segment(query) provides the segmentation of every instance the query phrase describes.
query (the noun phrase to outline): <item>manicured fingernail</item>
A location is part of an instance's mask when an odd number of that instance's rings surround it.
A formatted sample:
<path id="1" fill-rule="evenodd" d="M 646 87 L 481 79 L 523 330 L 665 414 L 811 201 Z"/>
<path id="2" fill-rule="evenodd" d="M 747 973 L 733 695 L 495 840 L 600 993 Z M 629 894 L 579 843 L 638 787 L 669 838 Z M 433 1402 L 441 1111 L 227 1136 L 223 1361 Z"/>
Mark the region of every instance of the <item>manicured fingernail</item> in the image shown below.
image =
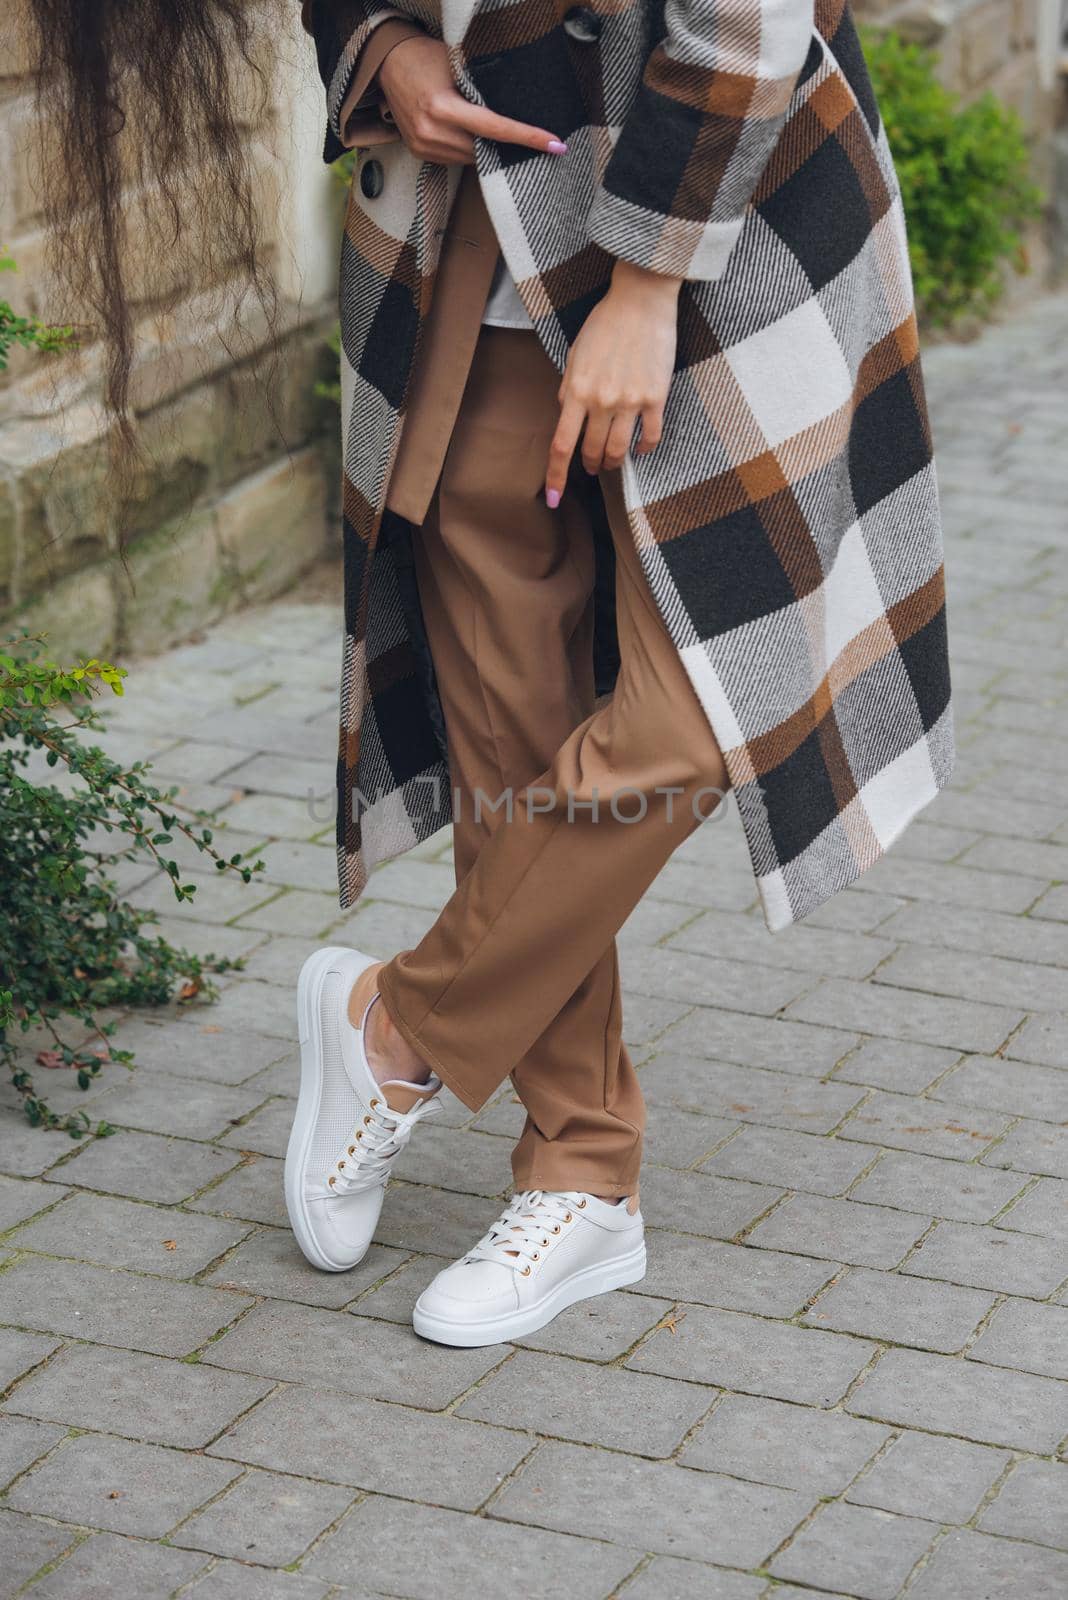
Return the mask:
<path id="1" fill-rule="evenodd" d="M 545 491 L 546 502 L 550 509 L 554 509 L 558 508 L 561 498 L 560 491 L 550 488 Z"/>
<path id="2" fill-rule="evenodd" d="M 567 153 L 568 149 L 567 143 L 556 139 L 551 139 L 547 147 L 548 152 L 557 155 L 562 155 Z"/>

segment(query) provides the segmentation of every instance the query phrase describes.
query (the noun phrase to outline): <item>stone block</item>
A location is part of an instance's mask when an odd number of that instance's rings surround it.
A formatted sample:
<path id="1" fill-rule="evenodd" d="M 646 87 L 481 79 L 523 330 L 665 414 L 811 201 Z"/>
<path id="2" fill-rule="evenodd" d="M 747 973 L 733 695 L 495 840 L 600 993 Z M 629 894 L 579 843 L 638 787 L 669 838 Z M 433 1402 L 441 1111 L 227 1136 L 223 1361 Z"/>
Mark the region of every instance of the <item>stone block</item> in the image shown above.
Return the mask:
<path id="1" fill-rule="evenodd" d="M 862 1477 L 851 1487 L 846 1498 L 851 1502 L 913 1517 L 928 1518 L 936 1523 L 960 1524 L 969 1521 L 984 1498 L 1012 1458 L 1008 1452 L 955 1439 L 911 1431 L 902 1434 Z"/>
<path id="2" fill-rule="evenodd" d="M 80 1525 L 152 1538 L 162 1537 L 197 1506 L 217 1495 L 239 1472 L 230 1462 L 87 1433 L 72 1440 L 19 1480 L 7 1497 L 11 1507 Z"/>
<path id="3" fill-rule="evenodd" d="M 228 1422 L 264 1396 L 272 1386 L 267 1382 L 242 1375 L 220 1372 L 202 1364 L 176 1361 L 136 1352 L 77 1345 L 63 1350 L 48 1364 L 23 1381 L 7 1400 L 3 1409 L 16 1415 L 122 1435 L 133 1440 L 196 1450 L 211 1441 Z"/>
<path id="4" fill-rule="evenodd" d="M 749 1396 L 729 1395 L 722 1400 L 684 1448 L 679 1458 L 683 1465 L 826 1496 L 840 1494 L 890 1435 L 887 1428 L 836 1413 Z"/>

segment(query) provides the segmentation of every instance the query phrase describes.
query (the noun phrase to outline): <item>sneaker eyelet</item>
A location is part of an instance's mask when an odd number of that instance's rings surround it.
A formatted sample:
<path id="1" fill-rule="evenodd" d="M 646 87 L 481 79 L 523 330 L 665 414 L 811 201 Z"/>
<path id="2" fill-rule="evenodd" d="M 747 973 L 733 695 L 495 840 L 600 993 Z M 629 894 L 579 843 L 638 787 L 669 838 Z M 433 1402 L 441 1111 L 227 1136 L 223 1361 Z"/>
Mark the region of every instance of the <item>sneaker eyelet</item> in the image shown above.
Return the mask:
<path id="1" fill-rule="evenodd" d="M 338 1161 L 338 1167 L 339 1171 L 344 1169 L 346 1164 L 344 1159 Z"/>
<path id="2" fill-rule="evenodd" d="M 552 1232 L 555 1235 L 559 1235 L 562 1231 L 560 1223 L 553 1227 Z"/>
<path id="3" fill-rule="evenodd" d="M 369 1103 L 372 1110 L 377 1108 L 380 1102 L 377 1098 L 372 1098 Z M 365 1121 L 369 1119 L 365 1119 Z"/>
<path id="4" fill-rule="evenodd" d="M 363 1130 L 358 1130 L 354 1136 L 357 1141 L 362 1140 L 363 1136 Z"/>
<path id="5" fill-rule="evenodd" d="M 584 1198 L 577 1202 L 577 1209 L 583 1209 L 586 1207 L 587 1203 L 586 1199 Z"/>
<path id="6" fill-rule="evenodd" d="M 534 1252 L 532 1258 L 534 1261 L 538 1261 L 540 1258 L 540 1252 Z"/>
<path id="7" fill-rule="evenodd" d="M 348 1155 L 355 1155 L 355 1146 L 350 1146 L 347 1150 Z"/>
<path id="8" fill-rule="evenodd" d="M 564 1220 L 565 1223 L 569 1223 L 573 1220 L 573 1216 L 570 1211 L 566 1213 Z"/>
<path id="9" fill-rule="evenodd" d="M 370 1126 L 372 1121 L 371 1117 L 369 1115 L 364 1117 L 363 1122 L 363 1126 Z"/>
<path id="10" fill-rule="evenodd" d="M 328 1180 L 329 1186 L 334 1186 L 336 1183 L 336 1177 L 333 1175 L 331 1175 Z"/>
<path id="11" fill-rule="evenodd" d="M 529 1265 L 522 1269 L 520 1275 L 525 1276 L 530 1276 L 532 1269 L 530 1265 Z"/>

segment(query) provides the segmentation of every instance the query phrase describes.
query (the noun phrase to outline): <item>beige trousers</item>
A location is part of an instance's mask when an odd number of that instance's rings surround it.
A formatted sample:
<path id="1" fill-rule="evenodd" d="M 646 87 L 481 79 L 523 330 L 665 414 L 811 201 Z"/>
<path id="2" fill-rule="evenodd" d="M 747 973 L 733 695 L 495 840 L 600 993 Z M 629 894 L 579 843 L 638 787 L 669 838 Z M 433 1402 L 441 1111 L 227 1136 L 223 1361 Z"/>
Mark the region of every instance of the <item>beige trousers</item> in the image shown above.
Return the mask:
<path id="1" fill-rule="evenodd" d="M 517 1188 L 578 1189 L 610 1196 L 635 1192 L 645 1111 L 636 1073 L 622 1041 L 622 1014 L 615 934 L 676 847 L 714 807 L 729 783 L 720 752 L 647 586 L 626 520 L 618 472 L 600 475 L 616 553 L 616 603 L 621 669 L 613 698 L 595 710 L 592 656 L 594 557 L 578 459 L 559 510 L 550 512 L 542 495 L 547 453 L 558 415 L 558 376 L 532 332 L 484 328 L 478 336 L 441 470 L 415 545 L 419 589 L 447 726 L 454 798 L 456 890 L 419 946 L 390 960 L 379 973 L 382 1001 L 403 1035 L 468 1107 L 478 1109 L 510 1073 L 528 1118 L 512 1159 Z"/>

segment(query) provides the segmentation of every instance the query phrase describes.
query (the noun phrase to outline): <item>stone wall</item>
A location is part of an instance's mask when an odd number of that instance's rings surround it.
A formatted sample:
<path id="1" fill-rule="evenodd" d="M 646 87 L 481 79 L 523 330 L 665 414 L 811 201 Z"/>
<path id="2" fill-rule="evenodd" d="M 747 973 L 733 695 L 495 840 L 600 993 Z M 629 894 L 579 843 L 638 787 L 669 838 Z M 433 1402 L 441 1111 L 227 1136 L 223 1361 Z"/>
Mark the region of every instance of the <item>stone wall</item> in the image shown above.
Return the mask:
<path id="1" fill-rule="evenodd" d="M 148 299 L 139 318 L 133 393 L 144 456 L 134 470 L 130 500 L 119 513 L 109 479 L 99 396 L 100 351 L 91 344 L 57 360 L 15 351 L 8 374 L 0 374 L 0 634 L 13 622 L 47 632 L 54 651 L 109 654 L 160 649 L 242 603 L 278 593 L 336 543 L 337 415 L 314 391 L 333 363 L 325 341 L 333 324 L 338 225 L 336 198 L 320 159 L 323 114 L 314 58 L 294 4 L 289 36 L 260 30 L 268 93 L 249 91 L 243 120 L 262 198 L 261 248 L 275 271 L 280 297 L 275 329 L 282 347 L 272 352 L 264 317 L 246 302 L 238 335 L 231 284 L 166 282 L 145 278 L 145 236 L 138 226 L 140 195 L 129 195 L 131 283 L 140 301 L 143 281 L 171 295 L 164 314 Z M 79 317 L 49 283 L 32 130 L 27 30 L 18 0 L 0 25 L 0 241 L 15 257 L 19 270 L 0 279 L 0 293 L 20 312 L 65 322 Z M 128 532 L 126 562 L 117 553 L 119 520 Z"/>

